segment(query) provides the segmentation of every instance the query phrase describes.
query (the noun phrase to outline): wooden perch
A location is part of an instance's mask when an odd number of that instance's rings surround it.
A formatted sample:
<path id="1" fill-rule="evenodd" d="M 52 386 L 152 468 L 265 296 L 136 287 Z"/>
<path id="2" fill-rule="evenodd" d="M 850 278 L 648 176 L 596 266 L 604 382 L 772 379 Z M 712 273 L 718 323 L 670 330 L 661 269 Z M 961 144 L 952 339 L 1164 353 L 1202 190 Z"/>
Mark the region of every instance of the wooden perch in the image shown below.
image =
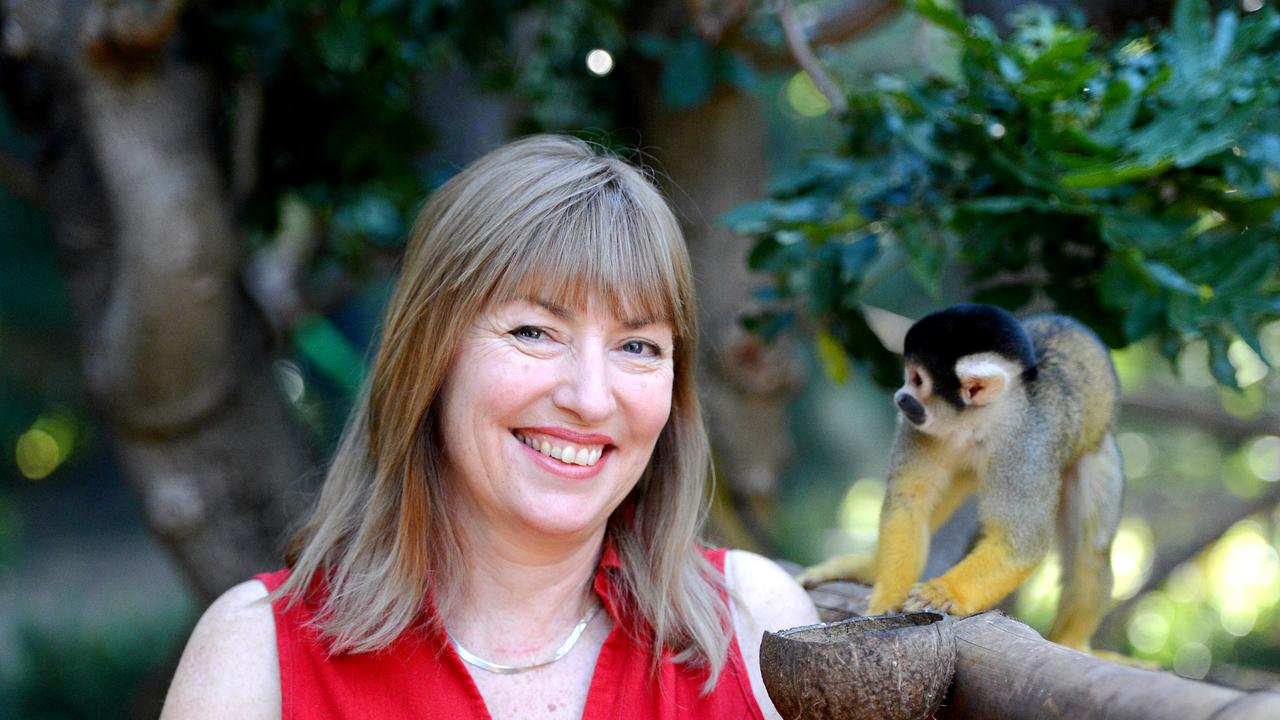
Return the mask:
<path id="1" fill-rule="evenodd" d="M 1025 720 L 1045 718 L 1099 718 L 1137 720 L 1176 718 L 1183 720 L 1258 720 L 1280 718 L 1280 694 L 1269 690 L 1250 693 L 1181 678 L 1169 672 L 1146 670 L 1114 663 L 1046 641 L 1029 627 L 994 611 L 952 621 L 956 642 L 956 661 L 953 683 L 941 709 L 934 716 L 940 720 Z M 828 583 L 809 591 L 825 622 L 857 614 L 865 607 L 869 589 L 852 583 Z"/>

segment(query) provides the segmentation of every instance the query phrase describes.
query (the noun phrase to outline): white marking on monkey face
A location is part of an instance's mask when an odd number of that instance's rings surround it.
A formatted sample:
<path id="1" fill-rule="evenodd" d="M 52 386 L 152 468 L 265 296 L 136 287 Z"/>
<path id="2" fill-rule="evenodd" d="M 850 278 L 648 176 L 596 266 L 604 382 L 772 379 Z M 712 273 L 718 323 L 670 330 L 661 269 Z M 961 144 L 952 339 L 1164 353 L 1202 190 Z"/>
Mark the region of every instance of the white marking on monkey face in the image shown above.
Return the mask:
<path id="1" fill-rule="evenodd" d="M 932 382 L 924 368 L 913 363 L 908 363 L 904 371 L 905 380 L 903 386 L 894 394 L 894 402 L 905 420 L 918 427 L 922 427 L 926 425 L 929 419 L 928 406 L 931 395 Z"/>
<path id="2" fill-rule="evenodd" d="M 1021 371 L 1017 364 L 994 353 L 987 352 L 965 356 L 956 361 L 955 372 L 960 384 L 960 398 L 968 406 L 983 406 L 988 405 L 1001 397 L 1014 378 L 1018 377 Z"/>

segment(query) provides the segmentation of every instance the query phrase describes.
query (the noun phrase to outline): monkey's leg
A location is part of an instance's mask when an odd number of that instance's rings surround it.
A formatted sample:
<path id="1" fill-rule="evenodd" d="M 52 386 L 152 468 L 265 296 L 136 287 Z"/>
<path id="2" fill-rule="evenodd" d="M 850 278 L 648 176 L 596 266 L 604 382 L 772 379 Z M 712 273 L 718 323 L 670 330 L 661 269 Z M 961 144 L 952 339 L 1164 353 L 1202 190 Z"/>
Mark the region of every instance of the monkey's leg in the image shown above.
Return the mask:
<path id="1" fill-rule="evenodd" d="M 914 583 L 919 579 L 928 556 L 931 523 L 937 510 L 949 493 L 951 475 L 948 470 L 930 463 L 917 463 L 892 474 L 881 515 L 876 580 L 868 606 L 868 614 L 876 615 L 900 609 Z"/>
<path id="2" fill-rule="evenodd" d="M 1123 480 L 1122 460 L 1114 440 L 1109 434 L 1098 450 L 1084 456 L 1064 474 L 1058 521 L 1059 544 L 1063 567 L 1059 607 L 1055 621 L 1047 636 L 1052 641 L 1084 651 L 1088 650 L 1091 637 L 1109 605 L 1113 579 L 1110 563 L 1110 547 L 1119 523 Z"/>

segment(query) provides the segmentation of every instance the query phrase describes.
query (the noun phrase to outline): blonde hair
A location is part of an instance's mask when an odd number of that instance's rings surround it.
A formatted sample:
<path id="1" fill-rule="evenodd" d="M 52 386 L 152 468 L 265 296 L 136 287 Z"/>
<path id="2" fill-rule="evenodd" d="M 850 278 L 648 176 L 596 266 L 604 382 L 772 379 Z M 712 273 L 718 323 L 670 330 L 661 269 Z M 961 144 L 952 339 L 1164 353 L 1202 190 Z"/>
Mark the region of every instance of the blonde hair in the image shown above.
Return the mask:
<path id="1" fill-rule="evenodd" d="M 428 587 L 437 611 L 425 619 L 433 625 L 454 606 L 463 561 L 459 529 L 451 522 L 439 440 L 440 389 L 464 329 L 491 303 L 533 296 L 575 308 L 598 299 L 631 315 L 669 321 L 674 331 L 674 378 L 671 413 L 638 485 L 611 516 L 606 533 L 622 559 L 614 580 L 621 605 L 644 622 L 635 637 L 651 645 L 655 664 L 665 648 L 680 662 L 708 668 L 707 690 L 713 686 L 726 659 L 732 629 L 722 578 L 696 548 L 705 513 L 711 455 L 694 384 L 696 323 L 690 262 L 679 225 L 662 197 L 640 172 L 619 159 L 597 155 L 585 142 L 558 136 L 534 136 L 514 142 L 480 158 L 434 192 L 420 213 L 410 239 L 399 284 L 389 304 L 373 369 L 344 431 L 313 515 L 293 538 L 287 556 L 293 573 L 275 595 L 296 602 L 320 581 L 326 584 L 316 624 L 335 652 L 364 652 L 383 648 L 423 619 Z"/>

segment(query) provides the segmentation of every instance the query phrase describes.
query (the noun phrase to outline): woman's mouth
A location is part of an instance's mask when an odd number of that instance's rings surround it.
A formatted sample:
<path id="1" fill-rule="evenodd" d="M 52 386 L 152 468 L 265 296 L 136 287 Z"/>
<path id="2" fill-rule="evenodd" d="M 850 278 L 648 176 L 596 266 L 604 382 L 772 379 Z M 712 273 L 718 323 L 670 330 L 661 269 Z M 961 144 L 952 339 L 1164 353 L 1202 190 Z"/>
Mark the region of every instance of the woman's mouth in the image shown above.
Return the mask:
<path id="1" fill-rule="evenodd" d="M 591 467 L 595 465 L 602 456 L 606 446 L 602 444 L 590 445 L 575 445 L 558 438 L 526 431 L 513 431 L 514 436 L 532 449 L 561 462 L 567 464 Z"/>

